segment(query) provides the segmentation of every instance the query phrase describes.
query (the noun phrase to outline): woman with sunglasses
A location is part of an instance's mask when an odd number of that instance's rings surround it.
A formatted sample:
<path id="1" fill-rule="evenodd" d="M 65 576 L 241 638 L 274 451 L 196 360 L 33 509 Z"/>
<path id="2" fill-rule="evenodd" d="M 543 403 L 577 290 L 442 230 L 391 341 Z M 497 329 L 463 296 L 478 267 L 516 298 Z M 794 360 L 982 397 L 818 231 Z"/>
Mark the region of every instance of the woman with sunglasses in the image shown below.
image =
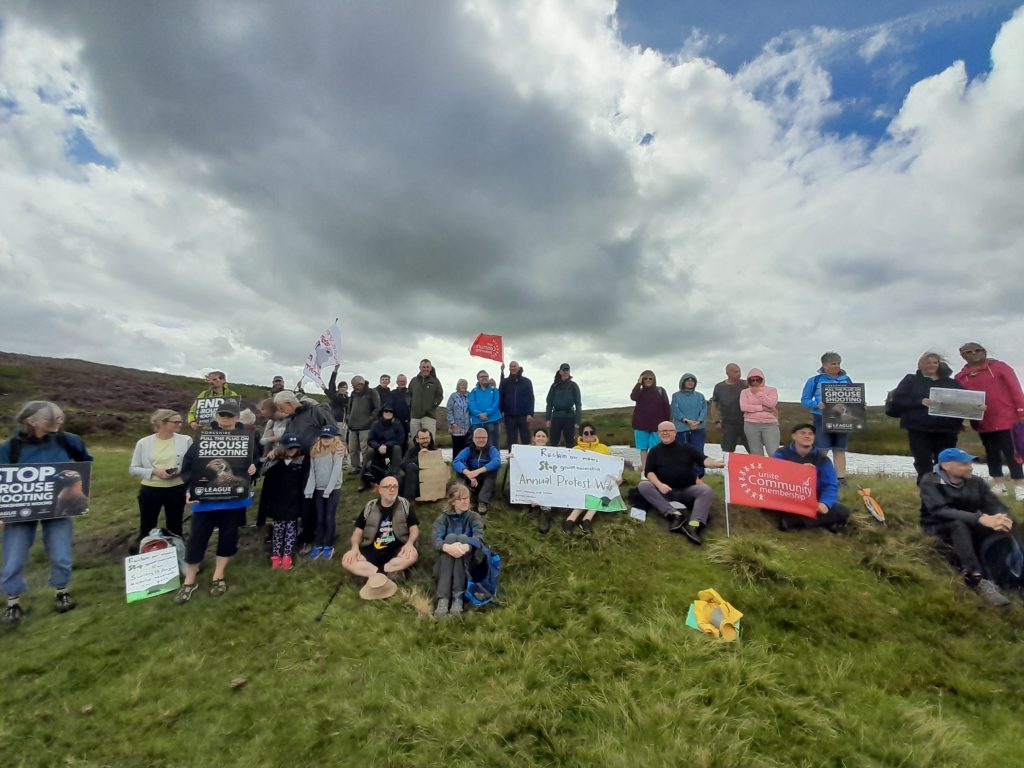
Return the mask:
<path id="1" fill-rule="evenodd" d="M 649 450 L 659 443 L 657 424 L 670 418 L 670 404 L 666 391 L 658 385 L 655 374 L 650 370 L 643 370 L 629 397 L 636 403 L 632 418 L 632 423 L 636 448 L 640 451 L 640 467 L 642 476 Z"/>
<path id="2" fill-rule="evenodd" d="M 136 443 L 129 469 L 129 474 L 142 478 L 138 499 L 140 518 L 139 541 L 158 525 L 160 511 L 164 510 L 166 530 L 183 537 L 183 517 L 185 502 L 185 487 L 180 475 L 184 456 L 193 441 L 191 437 L 180 434 L 184 419 L 178 412 L 168 409 L 157 409 L 149 419 L 155 433 L 141 439 Z"/>
<path id="3" fill-rule="evenodd" d="M 988 358 L 986 349 L 974 341 L 961 346 L 959 351 L 966 364 L 954 377 L 965 389 L 985 392 L 985 406 L 984 417 L 979 421 L 971 421 L 972 427 L 978 432 L 983 444 L 994 493 L 1003 494 L 1007 492 L 1004 482 L 1003 465 L 1008 466 L 1017 501 L 1024 500 L 1024 468 L 1015 458 L 1011 431 L 1018 422 L 1024 422 L 1024 396 L 1019 379 L 1011 366 L 1001 361 Z"/>
<path id="4" fill-rule="evenodd" d="M 581 426 L 581 430 L 575 448 L 579 450 L 590 451 L 610 456 L 610 450 L 607 445 L 602 443 L 593 424 L 585 421 Z M 584 511 L 580 509 L 573 509 L 563 523 L 563 532 L 571 534 Z M 593 509 L 587 510 L 580 527 L 585 534 L 593 534 L 592 522 L 598 511 Z M 623 478 L 619 477 L 616 481 L 621 484 Z"/>
<path id="5" fill-rule="evenodd" d="M 778 450 L 780 443 L 780 431 L 778 417 L 778 394 L 776 388 L 766 386 L 763 371 L 754 367 L 748 372 L 747 381 L 748 387 L 740 392 L 740 408 L 744 417 L 744 431 L 748 441 L 750 454 L 771 456 Z"/>

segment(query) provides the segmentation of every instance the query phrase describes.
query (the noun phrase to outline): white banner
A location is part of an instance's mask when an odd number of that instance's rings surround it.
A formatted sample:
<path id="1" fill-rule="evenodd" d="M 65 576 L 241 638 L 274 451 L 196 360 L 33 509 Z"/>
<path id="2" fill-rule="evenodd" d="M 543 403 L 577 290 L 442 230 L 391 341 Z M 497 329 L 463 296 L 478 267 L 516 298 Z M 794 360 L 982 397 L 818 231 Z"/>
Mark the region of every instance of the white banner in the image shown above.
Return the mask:
<path id="1" fill-rule="evenodd" d="M 127 557 L 125 561 L 125 583 L 127 602 L 133 602 L 169 592 L 179 588 L 179 567 L 177 551 L 173 546 L 167 548 Z"/>
<path id="2" fill-rule="evenodd" d="M 340 331 L 336 319 L 333 324 L 321 334 L 314 344 L 312 351 L 308 354 L 304 368 L 304 375 L 316 382 L 320 387 L 326 389 L 322 376 L 323 369 L 329 365 L 340 364 Z"/>
<path id="3" fill-rule="evenodd" d="M 522 504 L 534 503 L 551 507 L 609 511 L 618 511 L 627 509 L 621 498 L 617 481 L 623 473 L 623 458 L 569 448 L 514 445 L 510 461 L 511 489 L 511 503 Z"/>

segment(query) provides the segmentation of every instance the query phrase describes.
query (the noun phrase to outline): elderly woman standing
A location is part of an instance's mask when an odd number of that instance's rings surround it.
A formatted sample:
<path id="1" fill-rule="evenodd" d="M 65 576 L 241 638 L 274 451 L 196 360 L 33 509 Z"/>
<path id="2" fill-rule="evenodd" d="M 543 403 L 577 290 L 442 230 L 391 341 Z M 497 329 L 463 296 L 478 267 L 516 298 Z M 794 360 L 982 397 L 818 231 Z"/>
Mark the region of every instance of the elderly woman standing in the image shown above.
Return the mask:
<path id="1" fill-rule="evenodd" d="M 44 547 L 51 562 L 50 584 L 55 590 L 56 612 L 63 613 L 75 608 L 76 604 L 67 590 L 72 568 L 71 544 L 73 531 L 72 517 L 38 521 L 8 522 L 3 529 L 3 556 L 2 585 L 7 597 L 7 605 L 0 622 L 9 626 L 19 624 L 23 614 L 19 598 L 28 588 L 23 574 L 38 527 L 41 523 Z M 63 431 L 64 414 L 60 407 L 50 401 L 30 401 L 21 407 L 15 418 L 15 434 L 0 447 L 0 464 L 34 464 L 93 461 L 80 437 Z"/>
<path id="2" fill-rule="evenodd" d="M 945 449 L 956 447 L 959 433 L 962 427 L 962 419 L 929 415 L 929 395 L 933 388 L 964 389 L 953 377 L 951 368 L 938 353 L 927 352 L 918 359 L 917 371 L 906 375 L 893 392 L 893 403 L 900 413 L 900 426 L 907 431 L 910 450 L 913 455 L 918 484 L 924 475 L 929 474 L 938 461 L 938 454 Z"/>
<path id="3" fill-rule="evenodd" d="M 185 487 L 180 475 L 185 454 L 193 442 L 191 437 L 180 434 L 184 419 L 179 413 L 169 409 L 157 409 L 149 419 L 155 433 L 141 439 L 136 443 L 129 469 L 130 475 L 142 477 L 138 500 L 140 519 L 139 541 L 158 525 L 160 510 L 164 511 L 167 530 L 182 537 L 183 517 L 185 502 Z"/>
<path id="4" fill-rule="evenodd" d="M 449 397 L 446 408 L 449 433 L 452 441 L 452 454 L 453 458 L 459 454 L 465 446 L 469 438 L 469 431 L 471 420 L 468 405 L 468 380 L 459 378 L 455 391 Z"/>

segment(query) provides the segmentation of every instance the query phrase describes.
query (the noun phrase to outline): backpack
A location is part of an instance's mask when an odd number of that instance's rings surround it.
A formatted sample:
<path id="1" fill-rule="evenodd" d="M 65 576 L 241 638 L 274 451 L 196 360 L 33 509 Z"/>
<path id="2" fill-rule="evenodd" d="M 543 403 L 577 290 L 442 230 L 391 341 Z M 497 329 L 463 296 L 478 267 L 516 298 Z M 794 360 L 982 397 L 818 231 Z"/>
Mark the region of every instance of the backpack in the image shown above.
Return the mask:
<path id="1" fill-rule="evenodd" d="M 70 458 L 74 462 L 82 462 L 86 460 L 84 453 L 71 445 L 65 432 L 62 430 L 53 434 L 56 441 Z M 22 450 L 23 440 L 19 435 L 13 435 L 10 440 L 8 464 L 18 464 Z"/>
<path id="2" fill-rule="evenodd" d="M 895 403 L 894 397 L 896 389 L 888 391 L 885 401 L 884 410 L 885 415 L 894 418 L 900 418 L 902 415 L 902 410 Z"/>
<path id="3" fill-rule="evenodd" d="M 140 541 L 138 552 L 142 554 L 149 552 L 161 550 L 173 547 L 177 552 L 179 571 L 184 574 L 185 568 L 185 543 L 182 537 L 161 528 L 153 528 L 149 534 Z"/>
<path id="4" fill-rule="evenodd" d="M 468 575 L 465 596 L 473 605 L 479 607 L 490 603 L 498 596 L 498 580 L 501 572 L 502 564 L 500 555 L 483 545 L 480 550 L 481 557 L 468 566 Z"/>
<path id="5" fill-rule="evenodd" d="M 985 575 L 992 581 L 1002 588 L 1016 588 L 1021 586 L 1024 573 L 1024 552 L 1016 538 L 1011 534 L 990 535 L 982 542 L 978 553 Z"/>

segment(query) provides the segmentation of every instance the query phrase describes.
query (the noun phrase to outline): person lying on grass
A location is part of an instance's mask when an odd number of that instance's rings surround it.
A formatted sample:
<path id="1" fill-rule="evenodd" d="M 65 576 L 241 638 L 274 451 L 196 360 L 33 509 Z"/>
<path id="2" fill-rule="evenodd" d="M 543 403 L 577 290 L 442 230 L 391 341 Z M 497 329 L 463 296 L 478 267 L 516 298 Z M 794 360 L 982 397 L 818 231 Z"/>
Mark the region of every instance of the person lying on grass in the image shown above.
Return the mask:
<path id="1" fill-rule="evenodd" d="M 448 489 L 446 506 L 433 525 L 431 541 L 434 548 L 440 553 L 434 571 L 437 601 L 434 616 L 439 618 L 448 615 L 457 615 L 463 613 L 463 597 L 467 584 L 467 574 L 470 560 L 480 552 L 484 528 L 483 518 L 471 508 L 471 492 L 465 485 L 454 483 Z"/>
<path id="2" fill-rule="evenodd" d="M 415 545 L 420 535 L 419 522 L 414 511 L 407 500 L 399 497 L 399 483 L 397 478 L 389 475 L 383 478 L 377 486 L 379 498 L 369 501 L 356 520 L 349 551 L 342 557 L 342 565 L 348 571 L 358 576 L 367 578 L 375 573 L 381 572 L 396 581 L 399 574 L 412 566 L 418 560 L 418 553 Z"/>

